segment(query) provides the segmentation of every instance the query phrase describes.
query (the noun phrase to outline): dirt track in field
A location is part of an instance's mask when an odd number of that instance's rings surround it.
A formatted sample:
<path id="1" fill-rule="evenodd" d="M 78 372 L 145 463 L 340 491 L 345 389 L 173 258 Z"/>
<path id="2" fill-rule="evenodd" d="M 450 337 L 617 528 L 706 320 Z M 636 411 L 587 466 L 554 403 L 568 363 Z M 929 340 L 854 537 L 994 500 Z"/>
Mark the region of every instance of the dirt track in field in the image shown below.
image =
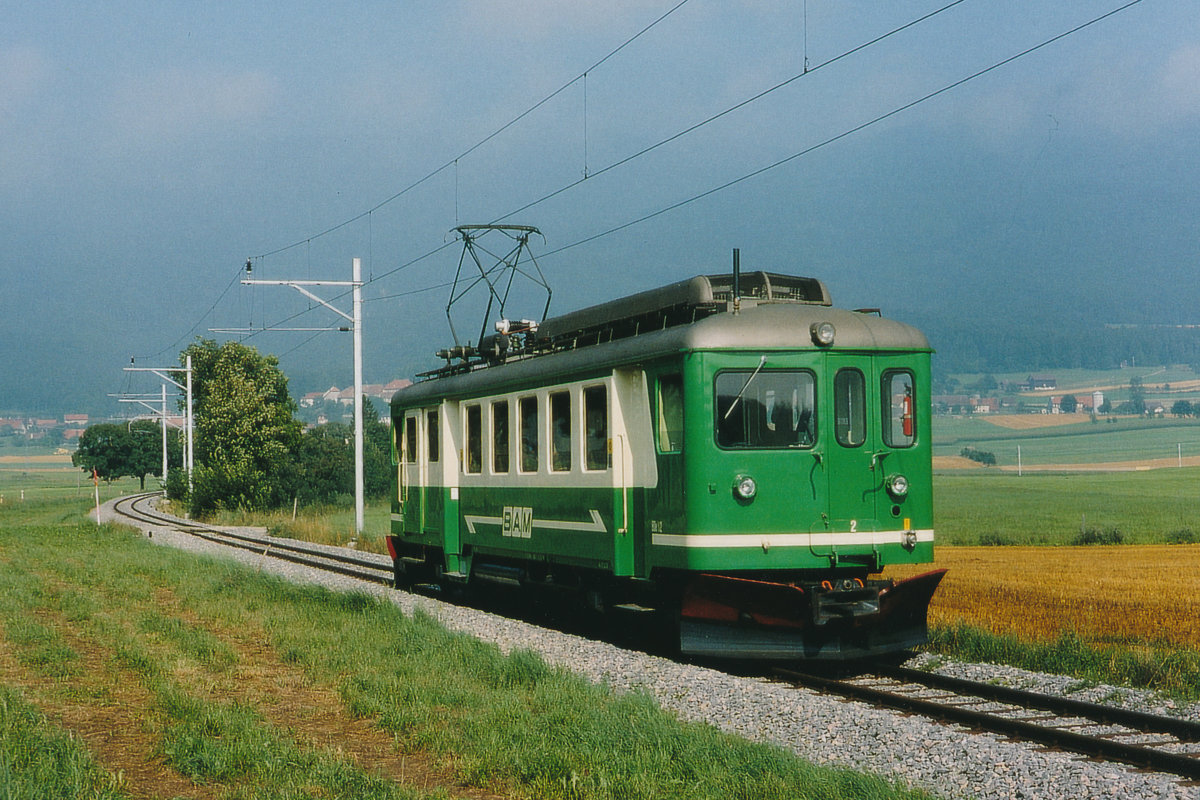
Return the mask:
<path id="1" fill-rule="evenodd" d="M 197 783 L 170 765 L 159 748 L 165 721 L 152 692 L 144 687 L 138 675 L 117 666 L 117 655 L 63 616 L 40 611 L 38 622 L 55 630 L 78 657 L 80 668 L 67 682 L 20 663 L 0 626 L 0 683 L 17 689 L 54 724 L 82 740 L 100 767 L 114 777 L 121 789 L 135 800 L 169 799 L 208 800 L 228 795 L 228 785 Z M 177 668 L 172 678 L 182 687 L 204 699 L 250 705 L 272 726 L 291 735 L 299 746 L 336 752 L 369 773 L 424 792 L 444 791 L 447 797 L 474 800 L 499 800 L 504 796 L 461 784 L 430 753 L 398 750 L 392 735 L 375 726 L 370 720 L 354 718 L 346 710 L 335 687 L 316 685 L 297 667 L 286 663 L 265 641 L 265 633 L 249 624 L 235 630 L 217 629 L 188 613 L 168 591 L 159 591 L 155 600 L 175 617 L 206 628 L 235 650 L 237 662 L 228 675 L 220 676 Z"/>

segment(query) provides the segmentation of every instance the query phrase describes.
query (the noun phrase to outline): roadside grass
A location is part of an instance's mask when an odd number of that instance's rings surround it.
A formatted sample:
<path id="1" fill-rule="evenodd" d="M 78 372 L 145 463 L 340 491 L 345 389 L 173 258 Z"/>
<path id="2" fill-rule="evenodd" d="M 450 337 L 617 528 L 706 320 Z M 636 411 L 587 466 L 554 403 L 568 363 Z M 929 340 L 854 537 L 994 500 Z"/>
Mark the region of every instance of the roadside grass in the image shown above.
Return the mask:
<path id="1" fill-rule="evenodd" d="M 1123 644 L 1105 644 L 1089 640 L 1073 631 L 1062 631 L 1056 639 L 1033 641 L 1011 634 L 998 634 L 967 624 L 961 623 L 948 626 L 932 626 L 926 651 L 960 660 L 1001 664 L 1074 677 L 1089 684 L 1104 684 L 1154 690 L 1187 702 L 1200 701 L 1200 650 L 1171 644 L 1147 644 L 1134 641 Z"/>
<path id="2" fill-rule="evenodd" d="M 812 766 L 775 747 L 750 743 L 703 725 L 681 723 L 641 695 L 619 695 L 592 685 L 524 650 L 506 655 L 493 646 L 446 630 L 425 614 L 405 615 L 391 603 L 363 594 L 345 594 L 288 583 L 241 566 L 156 546 L 118 525 L 15 525 L 0 511 L 0 652 L 0 683 L 19 688 L 27 704 L 80 726 L 93 719 L 128 736 L 128 748 L 143 747 L 140 762 L 161 760 L 155 780 L 202 786 L 240 798 L 295 797 L 438 798 L 457 783 L 507 795 L 572 798 L 664 797 L 695 798 L 917 798 L 925 795 L 892 786 L 877 777 Z M 429 758 L 444 779 L 429 792 L 378 775 L 379 758 L 366 764 L 299 734 L 309 715 L 322 715 L 322 741 L 349 745 L 352 726 L 364 725 L 398 744 L 393 760 Z M 74 767 L 54 767 L 49 778 L 18 760 L 23 747 L 6 735 L 0 748 L 0 762 L 33 782 L 30 797 L 53 797 L 54 786 L 69 783 Z M 108 752 L 89 785 L 104 788 L 141 773 L 146 764 L 121 766 L 119 753 Z M 342 708 L 290 705 L 295 692 L 327 692 Z M 55 648 L 71 671 L 69 681 L 45 654 Z M 46 724 L 37 735 L 63 737 Z M 20 731 L 39 727 L 22 721 Z"/>

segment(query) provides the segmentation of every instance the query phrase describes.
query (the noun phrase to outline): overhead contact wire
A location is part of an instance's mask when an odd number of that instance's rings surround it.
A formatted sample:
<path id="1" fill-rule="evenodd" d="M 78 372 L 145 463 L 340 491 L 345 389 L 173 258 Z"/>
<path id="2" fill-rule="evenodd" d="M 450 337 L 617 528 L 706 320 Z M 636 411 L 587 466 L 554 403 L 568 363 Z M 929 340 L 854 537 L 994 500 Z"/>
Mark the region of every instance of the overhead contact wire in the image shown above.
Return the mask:
<path id="1" fill-rule="evenodd" d="M 371 208 L 355 216 L 318 233 L 251 258 L 260 259 L 283 252 L 325 236 L 373 214 L 452 166 L 513 126 L 582 79 L 590 72 L 602 65 L 675 12 L 691 0 L 680 0 L 677 4 L 629 38 L 589 67 L 488 135 L 418 180 L 400 190 Z"/>
<path id="2" fill-rule="evenodd" d="M 1132 0 L 1127 3 L 1031 47 L 928 94 L 789 156 L 720 185 L 636 219 L 545 253 L 542 257 L 546 258 L 634 226 L 695 202 L 770 171 L 877 124 L 1048 46 L 1139 4 L 1143 0 Z"/>
<path id="3" fill-rule="evenodd" d="M 540 204 L 584 183 L 587 179 L 599 176 L 648 154 L 753 103 L 766 96 L 793 83 L 805 76 L 857 53 L 938 15 L 966 1 L 955 0 L 946 5 L 846 51 L 811 68 L 806 65 L 804 71 L 790 77 L 783 81 L 645 148 L 608 165 L 541 197 L 494 220 L 493 224 L 504 220 Z"/>

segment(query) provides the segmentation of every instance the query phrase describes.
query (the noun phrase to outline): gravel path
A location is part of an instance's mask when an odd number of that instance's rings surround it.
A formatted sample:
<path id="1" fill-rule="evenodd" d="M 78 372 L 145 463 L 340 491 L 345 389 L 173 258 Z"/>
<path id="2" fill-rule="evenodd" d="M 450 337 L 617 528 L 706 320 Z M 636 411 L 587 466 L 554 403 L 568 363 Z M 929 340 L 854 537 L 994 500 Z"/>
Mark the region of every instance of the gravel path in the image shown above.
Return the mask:
<path id="1" fill-rule="evenodd" d="M 946 798 L 1055 800 L 1173 798 L 1200 798 L 1200 788 L 1183 786 L 1167 775 L 1137 772 L 1114 764 L 1091 762 L 947 726 L 758 679 L 732 676 L 707 668 L 683 664 L 416 595 L 368 584 L 228 548 L 167 529 L 155 528 L 151 541 L 240 561 L 293 580 L 371 593 L 395 603 L 407 612 L 421 607 L 452 629 L 467 632 L 507 650 L 518 647 L 536 650 L 548 661 L 619 690 L 644 690 L 683 719 L 705 722 L 752 740 L 774 742 L 810 761 L 868 771 Z M 936 671 L 977 680 L 993 680 L 1021 688 L 1066 693 L 1077 687 L 1072 679 L 989 665 L 944 663 Z M 1200 720 L 1200 706 L 1181 709 L 1148 693 L 1102 686 L 1071 694 L 1080 699 L 1109 702 L 1159 713 L 1173 713 Z M 918 656 L 908 665 L 917 667 L 928 657 Z M 102 517 L 112 514 L 111 503 L 102 508 Z"/>

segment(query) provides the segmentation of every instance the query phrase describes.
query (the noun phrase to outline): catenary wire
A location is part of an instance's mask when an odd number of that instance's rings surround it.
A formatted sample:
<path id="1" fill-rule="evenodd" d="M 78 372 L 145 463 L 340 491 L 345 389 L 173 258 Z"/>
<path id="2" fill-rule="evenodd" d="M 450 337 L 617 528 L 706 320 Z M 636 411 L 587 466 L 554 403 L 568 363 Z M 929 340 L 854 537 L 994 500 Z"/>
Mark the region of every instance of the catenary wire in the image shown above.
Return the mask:
<path id="1" fill-rule="evenodd" d="M 355 216 L 318 233 L 251 258 L 258 259 L 281 253 L 332 233 L 371 215 L 451 167 L 456 167 L 459 160 L 469 155 L 526 117 L 575 84 L 590 72 L 602 65 L 675 12 L 691 0 L 680 0 L 674 6 L 630 37 L 589 67 L 494 131 L 424 176 L 367 210 Z"/>
<path id="2" fill-rule="evenodd" d="M 645 222 L 708 197 L 773 170 L 880 123 L 1077 33 L 1139 4 L 1143 0 L 1131 0 L 1126 3 L 951 83 L 793 154 L 719 185 L 629 221 L 544 253 L 541 258 L 549 258 L 581 245 L 589 243 Z M 378 280 L 398 272 L 446 248 L 448 243 L 378 276 L 373 280 Z M 939 13 L 963 0 L 958 0 L 950 5 L 931 13 Z M 436 286 L 401 294 L 408 294 L 431 290 Z M 308 310 L 284 319 L 279 324 L 291 320 Z M 832 59 L 809 70 L 810 72 L 837 59 Z M 842 58 L 854 51 L 848 51 L 836 58 Z M 670 141 L 665 140 L 647 151 Z M 678 138 L 684 131 L 671 138 Z M 734 107 L 721 114 L 737 109 Z M 613 164 L 603 170 L 614 168 Z M 854 49 L 860 50 L 865 44 Z"/>
<path id="3" fill-rule="evenodd" d="M 507 213 L 492 222 L 500 222 L 540 204 L 584 183 L 588 179 L 597 177 L 648 154 L 753 103 L 766 96 L 793 83 L 803 77 L 857 53 L 938 15 L 966 1 L 955 0 L 948 4 L 841 53 L 811 68 L 806 65 L 803 71 L 678 132 L 647 147 L 597 170 L 589 172 L 582 177 L 521 207 Z"/>
<path id="4" fill-rule="evenodd" d="M 584 178 L 572 182 L 493 221 L 493 225 L 563 193 L 583 183 L 587 178 L 599 176 L 648 154 L 732 113 L 743 108 L 772 93 L 789 85 L 805 75 L 831 65 L 941 14 L 967 0 L 954 0 L 947 4 L 845 51 L 811 68 L 806 67 L 804 71 L 770 87 L 722 111 L 684 129 L 658 142 L 593 172 L 588 172 Z M 582 77 L 586 79 L 587 74 L 615 55 L 622 49 L 683 5 L 681 2 L 582 73 L 555 92 L 540 101 L 538 105 L 543 104 Z M 447 245 L 366 280 L 364 285 L 386 278 L 444 249 Z M 372 209 L 343 224 L 361 219 L 409 190 L 405 189 Z M 474 147 L 459 156 L 464 156 L 520 119 L 517 118 L 487 137 Z M 262 329 L 267 330 L 292 320 L 300 314 L 295 314 Z M 442 166 L 438 171 L 457 164 L 457 158 Z M 527 114 L 539 106 L 535 105 L 520 116 Z M 282 248 L 259 258 L 288 249 Z M 336 297 L 344 297 L 346 293 Z M 415 188 L 416 184 L 408 188 Z M 401 295 L 388 295 L 392 297 Z"/>
<path id="5" fill-rule="evenodd" d="M 715 187 L 630 221 L 545 253 L 540 257 L 548 258 L 580 245 L 588 243 L 647 221 L 715 194 L 770 171 L 875 125 L 1037 51 L 1139 4 L 1143 0 L 1133 0 L 1105 13 L 963 78 L 791 155 Z"/>

